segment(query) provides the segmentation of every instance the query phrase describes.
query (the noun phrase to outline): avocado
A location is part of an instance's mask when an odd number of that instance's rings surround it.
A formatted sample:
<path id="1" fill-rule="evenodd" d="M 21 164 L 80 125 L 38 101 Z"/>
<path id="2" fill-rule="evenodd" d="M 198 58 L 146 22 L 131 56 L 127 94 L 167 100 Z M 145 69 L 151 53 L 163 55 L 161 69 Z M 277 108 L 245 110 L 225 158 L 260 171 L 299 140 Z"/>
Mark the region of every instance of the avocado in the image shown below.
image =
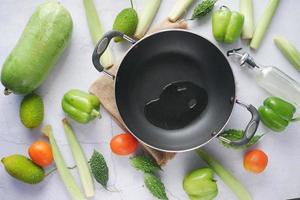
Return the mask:
<path id="1" fill-rule="evenodd" d="M 21 121 L 25 127 L 30 128 L 35 128 L 39 126 L 43 120 L 44 116 L 44 106 L 43 101 L 41 97 L 37 95 L 32 93 L 24 97 L 24 98 L 21 103 L 20 108 L 20 117 Z"/>
<path id="2" fill-rule="evenodd" d="M 123 33 L 128 36 L 133 36 L 136 30 L 138 22 L 138 16 L 136 11 L 132 8 L 127 8 L 125 9 L 124 9 L 119 13 L 115 19 L 113 26 L 113 30 L 119 31 Z M 120 42 L 124 40 L 123 39 L 119 37 L 117 37 L 113 40 L 116 42 Z"/>
<path id="3" fill-rule="evenodd" d="M 28 158 L 22 155 L 16 154 L 2 158 L 1 161 L 4 166 L 6 171 L 13 177 L 23 182 L 30 184 L 36 184 L 40 182 L 44 179 L 45 175 L 44 170 L 40 167 L 34 163 Z"/>

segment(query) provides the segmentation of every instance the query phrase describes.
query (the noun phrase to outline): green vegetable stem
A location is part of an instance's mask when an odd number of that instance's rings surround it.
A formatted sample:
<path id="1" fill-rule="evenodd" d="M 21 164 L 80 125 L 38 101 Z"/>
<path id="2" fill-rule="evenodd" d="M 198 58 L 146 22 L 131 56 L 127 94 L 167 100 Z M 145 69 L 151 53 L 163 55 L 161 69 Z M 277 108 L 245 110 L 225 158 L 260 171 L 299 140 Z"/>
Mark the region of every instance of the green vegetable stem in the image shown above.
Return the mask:
<path id="1" fill-rule="evenodd" d="M 78 168 L 79 173 L 82 185 L 85 193 L 87 197 L 93 197 L 95 192 L 94 189 L 94 184 L 87 160 L 83 150 L 70 125 L 66 119 L 63 119 L 63 124 L 66 136 L 74 159 Z"/>
<path id="2" fill-rule="evenodd" d="M 269 2 L 262 16 L 259 20 L 257 24 L 251 41 L 250 46 L 253 49 L 257 49 L 260 45 L 269 26 L 280 2 L 280 0 L 269 0 Z"/>
<path id="3" fill-rule="evenodd" d="M 105 31 L 100 19 L 97 13 L 97 11 L 93 2 L 93 0 L 83 0 L 88 26 L 93 43 L 94 47 L 102 37 Z M 101 64 L 107 69 L 113 66 L 114 62 L 114 59 L 110 48 L 108 47 L 103 54 L 100 59 Z"/>
<path id="4" fill-rule="evenodd" d="M 240 0 L 240 11 L 244 16 L 244 22 L 242 35 L 242 39 L 251 39 L 253 36 L 254 28 L 253 11 L 253 1 L 251 0 Z"/>
<path id="5" fill-rule="evenodd" d="M 175 22 L 180 19 L 181 16 L 185 13 L 195 0 L 176 0 L 175 4 L 174 5 L 171 10 L 171 11 L 168 16 L 168 20 L 171 22 Z"/>
<path id="6" fill-rule="evenodd" d="M 291 121 L 295 121 L 300 120 L 297 118 L 293 119 L 294 114 L 296 110 L 295 106 L 288 102 L 287 102 L 280 98 L 276 97 L 269 97 L 264 101 L 263 105 L 259 107 L 259 111 L 260 117 L 262 121 L 267 127 L 276 132 L 280 132 L 284 131 Z"/>
<path id="7" fill-rule="evenodd" d="M 87 123 L 96 118 L 100 116 L 100 102 L 96 96 L 87 93 L 76 89 L 74 89 L 69 91 L 63 96 L 62 103 L 62 108 L 65 113 L 71 118 L 80 123 L 86 124 Z"/>
<path id="8" fill-rule="evenodd" d="M 208 165 L 223 181 L 235 194 L 239 200 L 252 200 L 252 198 L 251 196 L 244 186 L 227 170 L 216 160 L 204 150 L 203 149 L 200 149 L 196 150 L 197 154 L 201 157 L 203 161 L 205 161 Z"/>
<path id="9" fill-rule="evenodd" d="M 222 6 L 221 8 L 213 13 L 212 24 L 212 29 L 214 37 L 217 41 L 227 43 L 229 44 L 235 42 L 242 32 L 244 20 L 244 16 L 238 12 L 232 11 L 228 8 L 226 6 Z"/>
<path id="10" fill-rule="evenodd" d="M 161 2 L 161 0 L 153 0 L 149 1 L 145 1 L 148 3 L 145 3 L 144 10 L 141 12 L 139 12 L 138 17 L 139 18 L 137 27 L 135 32 L 134 37 L 140 39 L 145 35 L 149 28 L 160 6 Z"/>
<path id="11" fill-rule="evenodd" d="M 213 179 L 214 172 L 212 169 L 208 168 L 202 168 L 193 171 L 186 175 L 183 181 L 183 187 L 185 191 L 192 200 L 195 199 L 202 199 L 209 200 L 213 199 L 217 196 L 218 192 L 217 184 L 216 183 Z"/>
<path id="12" fill-rule="evenodd" d="M 81 191 L 72 175 L 71 174 L 67 166 L 59 148 L 55 139 L 52 130 L 52 128 L 49 124 L 42 129 L 42 132 L 47 136 L 48 136 L 51 146 L 53 154 L 53 156 L 57 169 L 64 184 L 69 193 L 73 200 L 86 200 L 85 196 L 84 195 Z"/>
<path id="13" fill-rule="evenodd" d="M 296 69 L 300 72 L 300 53 L 299 51 L 289 40 L 282 36 L 276 36 L 278 37 L 274 37 L 273 40 L 275 44 L 277 47 L 281 52 L 295 68 Z"/>

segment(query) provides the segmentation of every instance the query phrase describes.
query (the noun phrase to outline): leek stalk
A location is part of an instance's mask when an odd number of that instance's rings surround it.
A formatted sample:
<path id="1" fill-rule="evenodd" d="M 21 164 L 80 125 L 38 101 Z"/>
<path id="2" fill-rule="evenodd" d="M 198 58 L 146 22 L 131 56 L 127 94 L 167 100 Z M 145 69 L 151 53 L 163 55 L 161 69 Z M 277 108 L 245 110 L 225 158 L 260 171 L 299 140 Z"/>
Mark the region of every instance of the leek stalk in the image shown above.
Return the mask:
<path id="1" fill-rule="evenodd" d="M 85 193 L 87 197 L 93 197 L 95 192 L 94 189 L 94 184 L 91 172 L 85 155 L 71 127 L 66 119 L 63 119 L 63 124 L 66 136 L 67 136 L 68 142 L 72 152 L 73 157 L 76 163 L 79 173 L 83 188 Z"/>
<path id="2" fill-rule="evenodd" d="M 195 0 L 177 0 L 172 9 L 168 17 L 169 21 L 174 22 L 176 22 L 186 11 L 191 5 L 194 1 Z"/>
<path id="3" fill-rule="evenodd" d="M 145 34 L 149 28 L 160 6 L 161 2 L 161 0 L 146 0 L 147 2 L 143 11 L 141 13 L 140 11 L 138 25 L 136 31 L 134 35 L 136 38 L 141 39 Z"/>
<path id="4" fill-rule="evenodd" d="M 270 24 L 279 4 L 280 0 L 269 0 L 269 2 L 265 10 L 256 27 L 254 33 L 253 37 L 251 41 L 250 46 L 252 49 L 256 49 L 259 47 Z"/>
<path id="5" fill-rule="evenodd" d="M 80 190 L 69 170 L 65 162 L 57 144 L 52 131 L 52 128 L 49 124 L 42 129 L 42 132 L 47 136 L 48 136 L 52 150 L 54 160 L 56 164 L 57 169 L 64 184 L 67 189 L 73 200 L 86 200 L 83 193 Z"/>
<path id="6" fill-rule="evenodd" d="M 203 149 L 199 149 L 195 151 L 197 152 L 197 153 L 202 159 L 204 161 L 208 164 L 211 169 L 215 171 L 215 172 L 231 190 L 235 193 L 239 200 L 251 200 L 252 198 L 251 196 L 244 186 L 227 170 L 216 160 L 211 156 L 204 150 Z"/>
<path id="7" fill-rule="evenodd" d="M 96 10 L 93 0 L 83 0 L 84 4 L 85 11 L 89 29 L 91 36 L 93 44 L 94 45 L 96 45 L 103 35 L 104 33 L 104 29 Z M 100 61 L 103 66 L 107 69 L 113 66 L 114 62 L 110 47 L 109 49 L 108 47 L 102 56 L 101 55 Z"/>
<path id="8" fill-rule="evenodd" d="M 251 39 L 253 35 L 254 30 L 253 13 L 253 4 L 252 0 L 240 0 L 240 13 L 244 15 L 244 22 L 242 34 L 242 39 Z"/>

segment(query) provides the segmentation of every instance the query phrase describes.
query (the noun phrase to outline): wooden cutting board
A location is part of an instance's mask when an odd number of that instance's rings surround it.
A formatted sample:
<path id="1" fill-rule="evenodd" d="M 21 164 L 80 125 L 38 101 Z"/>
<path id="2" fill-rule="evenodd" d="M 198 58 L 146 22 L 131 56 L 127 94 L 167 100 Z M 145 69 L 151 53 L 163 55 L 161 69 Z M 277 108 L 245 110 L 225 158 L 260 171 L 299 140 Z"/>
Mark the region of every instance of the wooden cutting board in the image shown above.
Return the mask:
<path id="1" fill-rule="evenodd" d="M 89 92 L 97 96 L 100 100 L 102 105 L 106 110 L 113 118 L 120 127 L 125 131 L 127 131 L 126 127 L 121 117 L 118 112 L 115 100 L 114 91 L 114 81 L 108 77 L 102 74 L 90 87 Z M 151 148 L 141 143 L 144 150 L 154 158 L 159 165 L 163 165 L 167 163 L 168 160 L 172 159 L 175 155 L 175 153 L 171 153 L 159 151 Z M 166 19 L 160 24 L 148 32 L 155 32 L 161 30 L 178 28 L 183 29 L 187 29 L 187 23 L 184 21 L 179 21 L 174 23 L 170 22 Z M 109 71 L 113 74 L 115 74 L 117 70 L 118 66 L 114 65 Z"/>

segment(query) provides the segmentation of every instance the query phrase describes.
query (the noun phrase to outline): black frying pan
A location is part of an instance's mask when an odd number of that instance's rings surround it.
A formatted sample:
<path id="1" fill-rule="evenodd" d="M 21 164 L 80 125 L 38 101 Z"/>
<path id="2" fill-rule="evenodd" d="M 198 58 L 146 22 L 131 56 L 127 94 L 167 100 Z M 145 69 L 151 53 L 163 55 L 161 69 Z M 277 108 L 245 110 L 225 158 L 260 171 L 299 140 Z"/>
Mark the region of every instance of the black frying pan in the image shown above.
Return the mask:
<path id="1" fill-rule="evenodd" d="M 152 34 L 144 38 L 137 42 L 120 32 L 115 31 L 111 31 L 105 34 L 96 47 L 93 54 L 93 63 L 97 70 L 106 74 L 115 79 L 115 94 L 117 107 L 122 118 L 130 132 L 138 139 L 145 144 L 153 148 L 164 151 L 173 152 L 178 152 L 192 150 L 202 146 L 218 135 L 223 140 L 234 145 L 242 145 L 248 143 L 255 133 L 259 124 L 259 116 L 257 110 L 251 105 L 247 105 L 236 100 L 235 93 L 235 82 L 232 70 L 227 60 L 219 49 L 206 39 L 189 31 L 181 30 L 167 30 Z M 172 129 L 171 130 L 160 127 L 150 121 L 145 114 L 145 105 L 154 99 L 158 98 L 166 86 L 179 81 L 188 81 L 204 89 L 207 94 L 207 104 L 201 113 L 191 121 L 183 127 Z M 230 141 L 222 137 L 220 133 L 228 122 L 232 112 L 235 102 L 247 108 L 252 113 L 252 118 L 245 130 L 244 138 L 238 141 Z M 106 71 L 99 62 L 101 56 L 107 47 L 111 39 L 117 36 L 121 37 L 133 44 L 124 57 L 115 76 Z"/>

